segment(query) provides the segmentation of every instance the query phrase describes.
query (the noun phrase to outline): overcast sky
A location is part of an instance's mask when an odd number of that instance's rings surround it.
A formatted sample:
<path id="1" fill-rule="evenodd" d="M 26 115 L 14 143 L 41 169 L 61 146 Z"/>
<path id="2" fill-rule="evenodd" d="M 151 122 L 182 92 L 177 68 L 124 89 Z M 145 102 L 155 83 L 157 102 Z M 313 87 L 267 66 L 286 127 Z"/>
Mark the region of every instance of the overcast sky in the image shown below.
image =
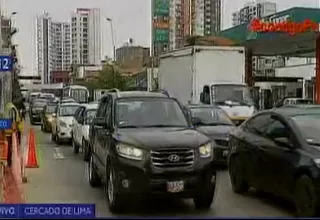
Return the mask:
<path id="1" fill-rule="evenodd" d="M 68 20 L 71 14 L 76 8 L 93 7 L 100 7 L 102 15 L 113 18 L 116 31 L 116 40 L 117 46 L 120 46 L 130 38 L 133 38 L 135 43 L 144 46 L 150 46 L 150 26 L 151 22 L 150 17 L 150 0 L 0 0 L 4 6 L 7 14 L 13 12 L 17 12 L 14 18 L 14 22 L 19 29 L 19 33 L 14 40 L 16 44 L 19 44 L 19 50 L 20 58 L 23 68 L 23 74 L 32 75 L 35 70 L 35 20 L 36 16 L 46 11 L 56 20 Z M 223 24 L 224 28 L 231 26 L 231 13 L 240 8 L 248 1 L 244 0 L 222 0 L 224 3 Z M 277 0 L 278 10 L 281 10 L 296 6 L 311 7 L 318 7 L 320 0 Z M 105 39 L 102 48 L 103 54 L 111 56 L 112 49 L 109 23 L 103 22 L 103 38 Z"/>

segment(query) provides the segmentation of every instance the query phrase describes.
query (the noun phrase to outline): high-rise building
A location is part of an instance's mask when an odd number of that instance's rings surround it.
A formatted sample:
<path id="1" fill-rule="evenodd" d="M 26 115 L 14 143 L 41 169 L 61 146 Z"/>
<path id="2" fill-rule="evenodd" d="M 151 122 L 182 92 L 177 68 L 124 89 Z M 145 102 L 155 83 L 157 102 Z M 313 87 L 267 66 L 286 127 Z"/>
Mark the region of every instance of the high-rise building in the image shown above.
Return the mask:
<path id="1" fill-rule="evenodd" d="M 152 18 L 151 31 L 151 45 L 152 55 L 156 56 L 169 50 L 169 42 L 170 44 L 169 35 L 169 29 L 170 23 L 169 25 L 170 17 L 170 1 L 172 0 L 152 0 L 151 3 L 151 14 Z"/>
<path id="2" fill-rule="evenodd" d="M 256 2 L 250 2 L 245 4 L 244 7 L 237 11 L 232 14 L 232 25 L 234 26 L 250 22 L 253 18 L 261 18 L 276 13 L 277 10 L 276 3 L 265 1 L 258 1 Z"/>
<path id="3" fill-rule="evenodd" d="M 38 73 L 41 77 L 43 83 L 47 84 L 50 83 L 50 75 L 51 71 L 63 71 L 70 70 L 71 58 L 71 34 L 70 25 L 65 22 L 57 22 L 52 20 L 48 13 L 44 13 L 44 14 L 37 17 L 36 23 L 36 51 L 37 69 Z"/>
<path id="4" fill-rule="evenodd" d="M 78 8 L 75 13 L 72 14 L 71 24 L 72 36 L 72 64 L 80 64 L 87 65 L 92 64 L 99 65 L 101 61 L 101 18 L 100 9 L 96 8 Z"/>
<path id="5" fill-rule="evenodd" d="M 222 12 L 221 0 L 193 0 L 196 2 L 191 2 L 191 8 L 195 11 L 190 13 L 193 15 L 193 21 L 194 25 L 193 30 L 193 35 L 204 36 L 213 35 L 220 31 L 221 29 L 221 10 Z"/>

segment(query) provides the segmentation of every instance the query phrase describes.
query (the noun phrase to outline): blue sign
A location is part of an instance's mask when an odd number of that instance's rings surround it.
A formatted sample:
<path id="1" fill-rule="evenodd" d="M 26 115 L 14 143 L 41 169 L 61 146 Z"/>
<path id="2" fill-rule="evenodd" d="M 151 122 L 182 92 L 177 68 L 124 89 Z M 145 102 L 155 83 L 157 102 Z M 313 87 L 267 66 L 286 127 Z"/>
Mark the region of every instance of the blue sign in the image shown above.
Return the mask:
<path id="1" fill-rule="evenodd" d="M 6 218 L 7 219 L 18 219 L 16 218 L 25 219 L 57 219 L 91 219 L 96 217 L 95 210 L 95 204 L 0 204 L 0 219 Z"/>
<path id="2" fill-rule="evenodd" d="M 11 129 L 12 127 L 12 121 L 13 120 L 9 119 L 0 118 L 0 130 L 4 130 Z"/>
<path id="3" fill-rule="evenodd" d="M 13 58 L 10 56 L 0 56 L 0 72 L 2 72 L 11 71 L 13 68 Z"/>

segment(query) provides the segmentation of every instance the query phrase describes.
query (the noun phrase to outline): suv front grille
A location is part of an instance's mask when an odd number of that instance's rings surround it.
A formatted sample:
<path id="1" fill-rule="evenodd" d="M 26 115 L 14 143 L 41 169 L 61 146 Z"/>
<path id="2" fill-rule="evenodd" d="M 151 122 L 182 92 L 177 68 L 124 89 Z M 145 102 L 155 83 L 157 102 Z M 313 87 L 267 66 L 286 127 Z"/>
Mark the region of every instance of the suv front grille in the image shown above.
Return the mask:
<path id="1" fill-rule="evenodd" d="M 189 167 L 193 165 L 194 161 L 194 150 L 193 150 L 186 148 L 165 148 L 163 149 L 152 150 L 151 153 L 151 161 L 154 167 L 161 168 L 180 168 Z"/>

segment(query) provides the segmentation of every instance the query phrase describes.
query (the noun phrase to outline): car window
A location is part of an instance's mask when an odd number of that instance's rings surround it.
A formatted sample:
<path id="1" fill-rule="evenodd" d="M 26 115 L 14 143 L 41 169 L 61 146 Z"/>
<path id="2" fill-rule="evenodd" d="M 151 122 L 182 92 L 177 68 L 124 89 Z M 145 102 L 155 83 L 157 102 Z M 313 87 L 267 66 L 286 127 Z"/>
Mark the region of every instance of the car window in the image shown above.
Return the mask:
<path id="1" fill-rule="evenodd" d="M 292 119 L 298 128 L 299 132 L 308 143 L 316 146 L 320 146 L 320 114 L 309 114 L 307 115 L 297 115 L 293 117 L 292 118 Z"/>
<path id="2" fill-rule="evenodd" d="M 74 116 L 75 113 L 79 106 L 75 105 L 70 105 L 68 106 L 60 106 L 59 111 L 59 116 L 66 117 Z"/>
<path id="3" fill-rule="evenodd" d="M 271 122 L 272 122 L 271 115 L 269 114 L 261 114 L 249 119 L 245 125 L 245 129 L 251 132 L 255 133 L 259 135 L 263 135 Z"/>
<path id="4" fill-rule="evenodd" d="M 52 105 L 47 105 L 45 111 L 46 113 L 51 114 L 55 112 L 56 106 Z"/>
<path id="5" fill-rule="evenodd" d="M 95 109 L 90 109 L 86 111 L 85 116 L 85 122 L 86 124 L 90 124 L 93 120 L 94 116 L 95 117 L 97 110 Z"/>
<path id="6" fill-rule="evenodd" d="M 283 124 L 280 120 L 274 119 L 273 120 L 268 126 L 265 132 L 265 136 L 272 139 L 279 138 L 290 138 L 290 131 L 285 124 Z"/>

